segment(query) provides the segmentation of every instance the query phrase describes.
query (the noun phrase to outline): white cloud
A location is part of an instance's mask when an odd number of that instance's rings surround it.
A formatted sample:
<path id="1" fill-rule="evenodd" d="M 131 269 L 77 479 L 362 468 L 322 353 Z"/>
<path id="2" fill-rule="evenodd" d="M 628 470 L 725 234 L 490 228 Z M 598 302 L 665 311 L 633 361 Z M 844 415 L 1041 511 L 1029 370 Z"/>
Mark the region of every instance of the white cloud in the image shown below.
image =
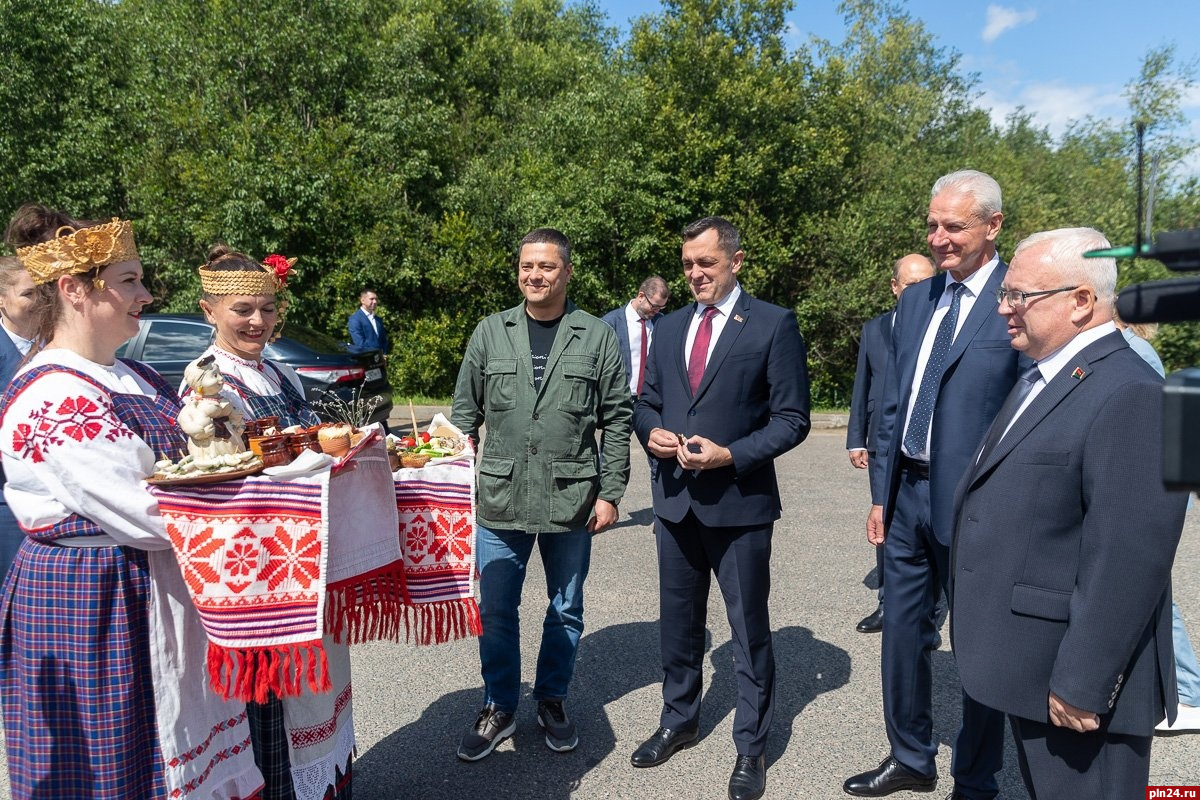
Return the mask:
<path id="1" fill-rule="evenodd" d="M 1036 19 L 1038 13 L 1034 10 L 1021 11 L 997 5 L 989 5 L 986 14 L 986 23 L 981 35 L 984 42 L 990 43 L 1007 31 L 1023 24 L 1031 22 Z"/>
<path id="2" fill-rule="evenodd" d="M 1052 135 L 1057 137 L 1064 133 L 1071 122 L 1081 120 L 1088 116 L 1099 118 L 1119 118 L 1128 113 L 1126 101 L 1120 90 L 1092 85 L 1066 85 L 1059 83 L 1031 84 L 1022 85 L 1014 95 L 1006 95 L 994 90 L 986 90 L 978 101 L 979 106 L 988 110 L 994 123 L 1002 125 L 1009 114 L 1021 107 L 1032 116 L 1036 125 L 1047 127 Z"/>

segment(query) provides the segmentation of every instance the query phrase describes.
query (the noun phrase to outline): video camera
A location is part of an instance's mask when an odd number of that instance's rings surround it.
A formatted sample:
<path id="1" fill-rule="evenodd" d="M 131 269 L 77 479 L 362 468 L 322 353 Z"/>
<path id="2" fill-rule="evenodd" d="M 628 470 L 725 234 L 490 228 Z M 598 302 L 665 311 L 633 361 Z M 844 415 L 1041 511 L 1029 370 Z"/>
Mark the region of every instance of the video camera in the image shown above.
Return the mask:
<path id="1" fill-rule="evenodd" d="M 1191 367 L 1167 375 L 1164 387 L 1164 444 L 1163 481 L 1168 489 L 1200 491 L 1200 368 Z M 1200 277 L 1146 282 L 1127 287 L 1119 293 L 1116 306 L 1120 318 L 1128 323 L 1200 321 Z M 1136 257 L 1156 259 L 1173 271 L 1200 271 L 1200 228 L 1159 233 L 1153 246 L 1130 247 L 1088 252 L 1089 257 Z"/>

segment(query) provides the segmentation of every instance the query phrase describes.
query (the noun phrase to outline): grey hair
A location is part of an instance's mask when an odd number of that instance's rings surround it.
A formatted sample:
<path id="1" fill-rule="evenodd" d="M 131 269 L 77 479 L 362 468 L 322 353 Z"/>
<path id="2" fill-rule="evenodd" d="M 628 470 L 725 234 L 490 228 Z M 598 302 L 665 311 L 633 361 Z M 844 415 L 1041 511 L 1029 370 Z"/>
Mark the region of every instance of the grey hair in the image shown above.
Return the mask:
<path id="1" fill-rule="evenodd" d="M 1091 250 L 1111 248 L 1111 244 L 1103 234 L 1093 228 L 1079 227 L 1059 229 L 1034 233 L 1020 242 L 1014 252 L 1014 259 L 1026 249 L 1045 244 L 1045 255 L 1066 284 L 1090 285 L 1096 293 L 1098 302 L 1111 306 L 1115 298 L 1117 274 L 1116 258 L 1084 258 L 1083 254 Z"/>
<path id="2" fill-rule="evenodd" d="M 975 170 L 966 169 L 953 172 L 943 176 L 936 181 L 931 192 L 931 199 L 946 191 L 966 194 L 973 199 L 978 213 L 985 220 L 997 213 L 1002 212 L 1002 194 L 1000 186 L 995 179 L 985 173 Z"/>

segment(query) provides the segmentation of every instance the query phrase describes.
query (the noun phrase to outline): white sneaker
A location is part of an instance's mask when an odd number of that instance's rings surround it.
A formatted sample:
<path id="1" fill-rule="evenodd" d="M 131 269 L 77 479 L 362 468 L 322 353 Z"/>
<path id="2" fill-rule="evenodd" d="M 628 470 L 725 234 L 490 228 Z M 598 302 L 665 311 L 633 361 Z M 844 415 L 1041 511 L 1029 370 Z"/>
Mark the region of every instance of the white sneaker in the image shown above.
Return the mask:
<path id="1" fill-rule="evenodd" d="M 1178 732 L 1193 731 L 1200 731 L 1200 707 L 1195 707 L 1180 703 L 1178 706 L 1177 717 L 1174 724 L 1168 724 L 1166 718 L 1156 726 L 1156 731 Z"/>

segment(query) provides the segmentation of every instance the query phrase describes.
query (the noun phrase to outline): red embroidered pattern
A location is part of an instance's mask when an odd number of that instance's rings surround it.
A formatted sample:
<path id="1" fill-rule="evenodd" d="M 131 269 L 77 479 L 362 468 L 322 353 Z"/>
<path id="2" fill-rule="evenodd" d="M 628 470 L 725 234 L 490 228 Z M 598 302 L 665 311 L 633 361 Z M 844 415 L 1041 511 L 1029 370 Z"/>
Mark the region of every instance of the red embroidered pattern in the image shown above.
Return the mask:
<path id="1" fill-rule="evenodd" d="M 464 560 L 471 552 L 471 540 L 473 532 L 470 520 L 462 517 L 455 520 L 453 516 L 442 512 L 437 515 L 435 526 L 435 536 L 433 544 L 430 549 L 430 555 L 437 560 L 445 560 L 448 556 L 456 560 Z"/>
<path id="2" fill-rule="evenodd" d="M 293 748 L 297 748 L 312 746 L 330 738 L 336 730 L 338 718 L 349 703 L 352 695 L 352 687 L 348 684 L 335 700 L 334 710 L 331 718 L 317 725 L 304 728 L 293 729 L 290 734 Z"/>
<path id="3" fill-rule="evenodd" d="M 13 434 L 13 448 L 17 455 L 39 463 L 44 460 L 44 448 L 49 445 L 59 446 L 72 442 L 92 441 L 102 436 L 109 442 L 134 438 L 133 433 L 118 422 L 113 415 L 110 407 L 102 406 L 92 399 L 82 395 L 64 399 L 56 408 L 51 401 L 44 401 L 40 409 L 33 410 L 30 415 L 31 424 L 20 423 Z"/>
<path id="4" fill-rule="evenodd" d="M 220 722 L 213 726 L 207 738 L 192 749 L 170 759 L 167 764 L 173 768 L 194 760 L 204 753 L 217 735 L 243 722 L 247 717 L 246 711 L 239 715 Z"/>
<path id="5" fill-rule="evenodd" d="M 263 549 L 267 552 L 268 560 L 260 576 L 260 580 L 266 580 L 269 591 L 277 590 L 285 581 L 292 580 L 302 588 L 310 588 L 320 575 L 321 542 L 316 529 L 308 529 L 294 540 L 283 526 L 276 526 L 275 537 L 262 540 Z"/>
<path id="6" fill-rule="evenodd" d="M 184 578 L 193 593 L 200 594 L 206 584 L 218 582 L 220 578 L 218 571 L 212 566 L 212 556 L 223 547 L 222 540 L 214 538 L 212 525 L 196 533 L 189 542 L 176 525 L 167 522 L 166 529 L 170 537 L 183 573 Z"/>
<path id="7" fill-rule="evenodd" d="M 243 528 L 230 539 L 229 545 L 224 554 L 224 565 L 226 574 L 225 585 L 234 592 L 240 592 L 248 587 L 258 577 L 260 553 L 258 535 L 248 527 Z"/>

